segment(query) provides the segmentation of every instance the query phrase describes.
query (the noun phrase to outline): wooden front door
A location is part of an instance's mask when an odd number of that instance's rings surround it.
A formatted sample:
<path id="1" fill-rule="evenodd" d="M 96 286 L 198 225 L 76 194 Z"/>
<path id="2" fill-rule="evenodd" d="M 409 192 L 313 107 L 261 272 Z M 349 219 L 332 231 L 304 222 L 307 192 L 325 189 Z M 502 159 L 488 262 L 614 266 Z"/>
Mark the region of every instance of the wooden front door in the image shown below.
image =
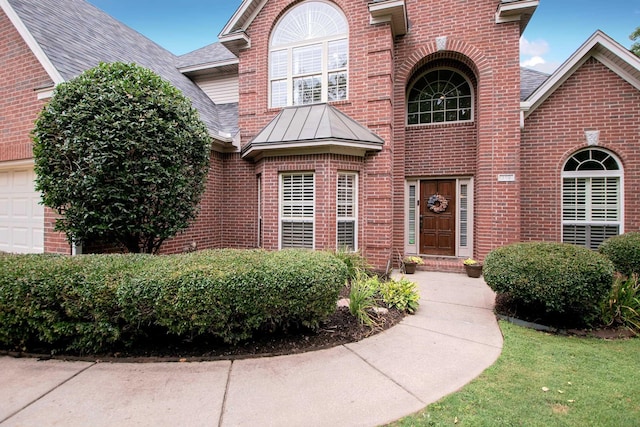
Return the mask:
<path id="1" fill-rule="evenodd" d="M 455 256 L 456 238 L 455 239 L 456 226 L 455 222 L 456 216 L 456 180 L 431 180 L 427 181 L 421 181 L 420 190 L 420 254 L 432 255 Z M 441 212 L 435 212 L 429 206 L 430 197 L 440 195 L 446 199 L 448 204 L 446 208 Z"/>

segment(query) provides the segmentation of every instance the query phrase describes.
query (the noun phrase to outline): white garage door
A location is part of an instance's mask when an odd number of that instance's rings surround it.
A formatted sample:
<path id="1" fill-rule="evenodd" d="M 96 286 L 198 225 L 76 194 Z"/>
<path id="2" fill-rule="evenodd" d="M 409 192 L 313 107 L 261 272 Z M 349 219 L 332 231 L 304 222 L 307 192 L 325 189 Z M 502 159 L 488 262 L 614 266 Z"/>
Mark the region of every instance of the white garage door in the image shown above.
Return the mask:
<path id="1" fill-rule="evenodd" d="M 42 253 L 44 249 L 44 207 L 39 204 L 40 194 L 35 191 L 34 186 L 35 174 L 31 165 L 19 167 L 4 168 L 0 166 L 0 251 L 23 253 Z"/>

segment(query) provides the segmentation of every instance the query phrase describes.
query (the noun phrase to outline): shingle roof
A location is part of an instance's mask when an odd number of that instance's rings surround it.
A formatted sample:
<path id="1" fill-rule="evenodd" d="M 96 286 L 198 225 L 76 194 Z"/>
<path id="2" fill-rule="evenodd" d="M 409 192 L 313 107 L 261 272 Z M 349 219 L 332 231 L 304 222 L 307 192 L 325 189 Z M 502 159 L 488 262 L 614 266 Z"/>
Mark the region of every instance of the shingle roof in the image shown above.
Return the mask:
<path id="1" fill-rule="evenodd" d="M 237 57 L 223 45 L 217 42 L 180 56 L 179 55 L 177 64 L 178 68 L 183 68 L 212 63 L 229 61 L 237 59 Z"/>
<path id="2" fill-rule="evenodd" d="M 532 93 L 546 81 L 550 76 L 550 75 L 542 72 L 522 67 L 521 68 L 521 74 L 520 101 L 524 101 L 530 97 Z"/>
<path id="3" fill-rule="evenodd" d="M 235 125 L 224 123 L 220 120 L 216 106 L 199 87 L 177 69 L 178 58 L 173 54 L 84 0 L 7 0 L 49 60 L 58 71 L 64 80 L 68 80 L 97 65 L 101 62 L 132 62 L 152 70 L 181 90 L 190 99 L 212 133 L 228 132 Z"/>

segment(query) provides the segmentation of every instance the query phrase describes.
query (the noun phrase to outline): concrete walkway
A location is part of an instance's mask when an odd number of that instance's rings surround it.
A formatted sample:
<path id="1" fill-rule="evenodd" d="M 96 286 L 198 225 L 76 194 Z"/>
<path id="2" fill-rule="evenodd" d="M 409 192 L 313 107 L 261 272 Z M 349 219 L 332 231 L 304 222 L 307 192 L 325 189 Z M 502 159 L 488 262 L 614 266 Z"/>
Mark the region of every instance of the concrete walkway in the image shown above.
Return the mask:
<path id="1" fill-rule="evenodd" d="M 48 361 L 0 357 L 0 426 L 333 426 L 374 426 L 390 422 L 417 411 L 466 384 L 495 362 L 502 349 L 502 336 L 492 311 L 494 295 L 482 279 L 472 279 L 460 274 L 420 272 L 408 277 L 420 284 L 421 304 L 417 313 L 389 330 L 362 341 L 326 350 L 295 355 L 232 361 L 145 364 Z"/>

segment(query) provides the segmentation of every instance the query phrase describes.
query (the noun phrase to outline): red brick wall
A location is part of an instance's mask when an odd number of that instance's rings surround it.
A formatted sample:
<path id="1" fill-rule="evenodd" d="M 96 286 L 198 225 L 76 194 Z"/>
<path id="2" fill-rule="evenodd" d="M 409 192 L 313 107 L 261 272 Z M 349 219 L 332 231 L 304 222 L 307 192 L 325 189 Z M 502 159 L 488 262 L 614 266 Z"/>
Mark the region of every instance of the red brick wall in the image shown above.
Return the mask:
<path id="1" fill-rule="evenodd" d="M 640 166 L 640 92 L 595 59 L 591 58 L 578 70 L 526 119 L 522 139 L 522 239 L 529 241 L 542 240 L 558 242 L 561 238 L 561 173 L 565 162 L 573 153 L 588 146 L 585 131 L 600 130 L 599 147 L 612 151 L 621 160 L 624 171 L 624 231 L 638 231 L 640 227 L 640 196 L 637 190 L 640 185 L 640 177 L 637 172 Z"/>
<path id="2" fill-rule="evenodd" d="M 52 81 L 17 31 L 4 12 L 0 10 L 0 65 L 0 131 L 0 161 L 27 159 L 32 158 L 32 142 L 30 136 L 37 115 L 44 105 L 44 101 L 37 99 L 36 89 L 53 85 Z"/>
<path id="3" fill-rule="evenodd" d="M 195 249 L 204 249 L 219 248 L 223 246 L 222 237 L 224 210 L 223 194 L 225 190 L 224 172 L 224 154 L 212 151 L 205 191 L 202 195 L 197 218 L 190 227 L 173 238 L 164 242 L 161 249 L 162 253 L 178 253 Z"/>
<path id="4" fill-rule="evenodd" d="M 44 248 L 46 253 L 53 253 L 70 255 L 72 251 L 71 246 L 64 233 L 54 231 L 55 221 L 57 217 L 56 213 L 52 209 L 45 207 L 44 216 Z"/>
<path id="5" fill-rule="evenodd" d="M 257 248 L 257 177 L 254 164 L 241 159 L 239 154 L 226 154 L 224 168 L 224 183 L 222 205 L 223 209 L 222 224 L 222 243 L 224 247 L 239 248 Z"/>
<path id="6" fill-rule="evenodd" d="M 386 140 L 383 151 L 366 155 L 361 174 L 361 244 L 364 254 L 381 270 L 398 251 L 404 251 L 404 177 L 475 176 L 476 256 L 481 258 L 493 247 L 520 239 L 519 202 L 520 133 L 519 128 L 519 23 L 495 24 L 495 11 L 499 0 L 456 2 L 441 0 L 426 2 L 407 2 L 410 32 L 394 41 L 389 24 L 371 25 L 366 1 L 335 0 L 349 21 L 349 100 L 333 104 Z M 475 121 L 471 124 L 405 127 L 405 91 L 413 75 L 430 60 L 455 60 L 471 71 L 476 97 Z M 252 47 L 240 53 L 240 122 L 242 145 L 247 144 L 279 111 L 268 107 L 268 41 L 274 24 L 294 1 L 278 0 L 268 2 L 247 31 Z M 256 168 L 256 173 L 263 173 L 264 196 L 277 202 L 277 174 L 272 170 L 277 160 L 272 159 Z M 265 247 L 277 247 L 277 203 L 264 207 Z M 333 216 L 328 216 L 318 230 L 318 240 L 324 242 L 324 230 L 334 226 Z M 503 173 L 514 173 L 517 178 L 515 183 L 496 183 L 496 176 Z M 435 39 L 441 36 L 449 37 L 446 51 L 437 51 Z M 319 155 L 308 167 L 327 168 L 326 159 Z M 287 163 L 295 160 L 286 157 L 278 160 L 284 168 L 296 166 Z M 252 199 L 255 195 L 252 191 L 241 193 Z"/>
<path id="7" fill-rule="evenodd" d="M 0 162 L 7 161 L 29 159 L 33 157 L 31 134 L 36 118 L 46 101 L 39 100 L 35 90 L 53 86 L 53 82 L 38 60 L 24 41 L 4 12 L 0 10 L 0 69 Z M 51 210 L 46 208 L 44 220 L 44 243 L 46 252 L 61 253 L 66 254 L 70 253 L 70 247 L 64 235 L 53 231 L 55 215 Z"/>
<path id="8" fill-rule="evenodd" d="M 379 268 L 384 269 L 392 254 L 392 166 L 391 143 L 393 112 L 392 94 L 393 82 L 393 42 L 388 25 L 371 26 L 369 22 L 368 1 L 338 0 L 336 4 L 341 8 L 349 22 L 349 100 L 332 104 L 386 140 L 383 152 L 372 155 L 367 155 L 363 162 L 358 159 L 361 187 L 360 244 L 366 256 Z M 247 143 L 278 113 L 279 109 L 268 109 L 268 42 L 273 26 L 293 2 L 284 0 L 269 1 L 247 31 L 251 39 L 251 48 L 240 53 L 239 75 L 240 109 L 239 123 L 243 145 Z M 324 155 L 303 158 L 280 157 L 279 171 L 284 171 L 288 167 L 300 167 L 300 162 L 305 163 L 322 176 L 328 176 L 327 186 L 323 185 L 317 186 L 319 200 L 327 199 L 328 205 L 316 204 L 322 211 L 316 223 L 316 237 L 317 247 L 335 247 L 335 190 L 335 162 Z M 277 174 L 274 170 L 276 159 L 271 159 L 257 166 L 252 177 L 245 176 L 245 170 L 241 167 L 241 179 L 249 180 L 247 184 L 235 183 L 240 191 L 236 195 L 238 199 L 256 200 L 255 185 L 257 174 L 263 172 L 263 200 L 273 200 L 276 204 L 264 205 L 264 247 L 277 248 Z M 257 213 L 252 216 L 255 230 Z"/>
<path id="9" fill-rule="evenodd" d="M 363 183 L 362 175 L 365 165 L 364 159 L 359 157 L 328 154 L 322 155 L 305 155 L 267 158 L 260 161 L 256 166 L 256 170 L 261 176 L 262 184 L 263 248 L 272 249 L 279 249 L 279 175 L 284 172 L 313 172 L 315 176 L 315 208 L 315 249 L 322 249 L 335 250 L 337 246 L 336 227 L 336 217 L 337 177 L 338 172 L 358 172 L 358 194 L 362 193 L 367 185 Z M 358 244 L 360 250 L 367 251 L 369 241 L 363 237 L 370 233 L 368 226 L 360 216 L 358 223 Z M 357 210 L 362 213 L 362 197 Z"/>
<path id="10" fill-rule="evenodd" d="M 519 176 L 520 161 L 519 102 L 519 23 L 495 24 L 495 13 L 498 1 L 487 2 L 482 0 L 455 2 L 441 0 L 426 2 L 407 2 L 409 18 L 412 24 L 410 32 L 396 43 L 394 98 L 395 110 L 393 143 L 396 165 L 404 164 L 406 174 L 418 178 L 427 178 L 474 175 L 475 216 L 474 257 L 482 259 L 492 248 L 520 239 Z M 414 76 L 428 68 L 430 64 L 437 65 L 444 61 L 456 61 L 460 67 L 474 82 L 475 104 L 474 122 L 470 124 L 423 126 L 405 126 L 406 91 Z M 400 252 L 404 247 L 404 192 L 394 191 L 394 247 Z M 516 183 L 497 183 L 497 174 L 516 174 Z M 395 168 L 394 189 L 401 189 L 405 178 Z M 448 37 L 445 50 L 437 51 L 436 37 Z"/>

